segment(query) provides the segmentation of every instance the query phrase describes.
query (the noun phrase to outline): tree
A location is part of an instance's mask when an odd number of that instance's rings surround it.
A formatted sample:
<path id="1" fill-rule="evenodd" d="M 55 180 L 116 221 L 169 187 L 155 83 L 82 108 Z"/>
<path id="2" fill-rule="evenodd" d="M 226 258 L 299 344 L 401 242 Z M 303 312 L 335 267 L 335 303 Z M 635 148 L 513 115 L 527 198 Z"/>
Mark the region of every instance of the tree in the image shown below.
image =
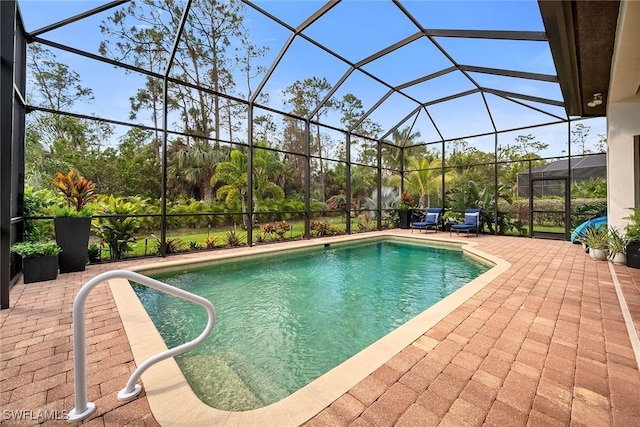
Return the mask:
<path id="1" fill-rule="evenodd" d="M 56 170 L 75 169 L 92 180 L 94 159 L 100 154 L 102 141 L 108 140 L 113 130 L 111 126 L 98 122 L 60 114 L 36 112 L 29 114 L 27 122 L 27 140 L 26 165 L 34 165 L 38 162 L 44 162 L 33 168 L 26 168 L 26 181 L 43 183 L 42 175 L 47 174 L 50 178 Z M 34 83 L 33 91 L 29 93 L 29 103 L 54 110 L 69 111 L 78 102 L 89 102 L 93 99 L 92 90 L 82 86 L 79 74 L 69 70 L 68 66 L 59 62 L 53 52 L 36 44 L 30 44 L 28 54 L 28 60 Z M 30 177 L 31 173 L 40 174 L 40 177 Z M 31 155 L 36 156 L 32 160 Z"/>
<path id="2" fill-rule="evenodd" d="M 411 133 L 411 127 L 407 126 L 402 129 L 395 128 L 391 136 L 395 146 L 400 147 L 397 149 L 391 149 L 386 151 L 386 162 L 391 169 L 398 171 L 404 171 L 407 164 L 407 159 L 404 158 L 406 150 L 403 150 L 402 147 L 407 147 L 415 144 L 416 143 L 415 139 L 419 138 L 421 134 L 419 131 Z M 396 178 L 390 177 L 397 187 L 398 194 L 401 194 L 401 180 Z"/>
<path id="3" fill-rule="evenodd" d="M 357 123 L 360 118 L 364 113 L 364 111 L 361 100 L 351 93 L 348 93 L 343 96 L 343 98 L 339 104 L 339 107 L 342 114 L 340 121 L 347 129 L 351 129 Z"/>
<path id="4" fill-rule="evenodd" d="M 284 189 L 277 183 L 280 182 L 284 183 L 285 168 L 274 152 L 262 148 L 265 146 L 261 144 L 253 149 L 253 176 L 254 212 L 258 211 L 259 203 L 267 199 L 278 201 L 283 200 L 285 196 Z"/>
<path id="5" fill-rule="evenodd" d="M 351 173 L 351 195 L 353 202 L 352 209 L 359 210 L 362 202 L 367 196 L 367 194 L 372 194 L 372 189 L 376 189 L 377 176 L 376 169 L 370 167 L 355 165 L 357 166 L 352 166 Z"/>
<path id="6" fill-rule="evenodd" d="M 199 87 L 210 89 L 219 94 L 234 94 L 237 86 L 235 79 L 238 74 L 244 75 L 247 83 L 247 92 L 251 93 L 250 80 L 264 71 L 252 64 L 254 59 L 266 53 L 266 48 L 254 46 L 244 25 L 244 5 L 239 1 L 221 2 L 210 0 L 193 0 L 171 69 L 171 77 Z M 100 53 L 118 60 L 124 60 L 151 71 L 164 72 L 183 11 L 183 3 L 175 0 L 140 0 L 130 2 L 122 8 L 117 10 L 102 23 L 101 30 L 109 38 L 100 45 Z M 167 107 L 178 112 L 181 118 L 180 128 L 196 137 L 220 139 L 222 126 L 227 126 L 231 138 L 236 128 L 233 120 L 236 104 L 205 91 L 182 85 L 171 83 L 170 88 L 171 100 Z M 160 82 L 147 79 L 146 87 L 140 91 L 132 101 L 132 115 L 144 109 L 150 110 L 155 124 L 159 113 Z M 233 56 L 233 46 L 238 46 Z"/>
<path id="7" fill-rule="evenodd" d="M 498 211 L 498 217 L 495 216 L 496 210 L 496 198 L 510 204 L 513 202 L 510 196 L 510 188 L 504 184 L 482 186 L 473 181 L 468 181 L 466 186 L 455 187 L 450 193 L 451 202 L 454 209 L 461 211 L 468 208 L 482 208 L 482 225 L 487 227 L 491 234 L 494 230 L 494 225 L 497 221 L 499 234 L 504 234 L 505 230 L 514 226 L 509 220 L 508 214 L 504 212 Z"/>
<path id="8" fill-rule="evenodd" d="M 464 140 L 457 140 L 449 143 L 451 147 L 450 153 L 445 160 L 446 168 L 454 170 L 455 177 L 451 183 L 452 188 L 465 186 L 467 182 L 472 181 L 486 185 L 493 183 L 494 171 L 494 154 L 484 152 L 474 147 L 469 146 L 468 142 Z"/>
<path id="9" fill-rule="evenodd" d="M 582 180 L 574 180 L 572 183 L 572 198 L 599 198 L 606 199 L 607 195 L 607 184 L 606 177 L 592 177 Z"/>
<path id="10" fill-rule="evenodd" d="M 211 186 L 221 184 L 216 193 L 217 198 L 224 201 L 228 207 L 233 208 L 239 200 L 242 212 L 247 212 L 248 175 L 247 170 L 248 159 L 244 151 L 234 150 L 230 154 L 230 159 L 217 165 L 215 174 L 211 179 Z M 260 201 L 267 198 L 278 201 L 284 199 L 284 190 L 271 180 L 272 174 L 280 169 L 282 165 L 271 151 L 262 149 L 254 149 L 253 164 L 253 195 L 254 213 L 258 210 Z"/>
<path id="11" fill-rule="evenodd" d="M 96 234 L 109 248 L 110 259 L 117 260 L 124 258 L 126 254 L 132 250 L 136 240 L 135 234 L 140 226 L 139 219 L 130 215 L 125 217 L 119 217 L 103 218 L 99 219 L 96 229 Z M 110 196 L 100 203 L 100 208 L 105 215 L 125 215 L 136 214 L 136 209 L 135 203 Z"/>
<path id="12" fill-rule="evenodd" d="M 606 134 L 597 134 L 598 138 L 598 143 L 597 141 L 596 148 L 597 152 L 604 153 L 602 152 L 607 152 L 608 147 L 607 138 Z"/>
<path id="13" fill-rule="evenodd" d="M 392 139 L 395 145 L 399 147 L 406 147 L 416 144 L 415 140 L 421 136 L 419 131 L 411 133 L 411 128 L 407 126 L 402 129 L 395 129 L 392 134 Z M 403 150 L 395 150 L 390 153 L 389 164 L 392 169 L 399 170 L 403 170 L 402 153 Z"/>
<path id="14" fill-rule="evenodd" d="M 282 92 L 287 97 L 284 102 L 293 106 L 293 113 L 302 117 L 307 117 L 317 108 L 313 117 L 308 117 L 318 122 L 331 110 L 337 106 L 336 100 L 332 98 L 322 104 L 326 94 L 332 87 L 325 78 L 311 77 L 301 81 L 296 81 Z M 312 148 L 315 141 L 315 148 L 311 152 L 319 157 L 320 187 L 323 196 L 322 200 L 326 199 L 327 195 L 325 191 L 325 168 L 323 159 L 324 155 L 320 127 L 316 125 L 316 132 L 312 142 Z"/>
<path id="15" fill-rule="evenodd" d="M 121 52 L 119 54 L 110 50 L 110 41 L 104 41 L 100 43 L 99 52 L 104 56 L 113 58 L 117 60 L 125 60 L 131 58 L 134 65 L 158 74 L 163 74 L 166 61 L 169 55 L 163 42 L 170 35 L 166 32 L 167 28 L 149 25 L 138 28 L 134 27 L 134 31 L 118 33 L 120 40 L 115 43 L 116 49 Z M 145 76 L 145 87 L 137 90 L 136 94 L 130 98 L 131 111 L 128 117 L 132 120 L 136 119 L 141 111 L 148 110 L 155 130 L 153 147 L 156 158 L 160 161 L 160 149 L 161 141 L 160 128 L 162 113 L 163 86 L 161 80 L 151 76 Z M 107 19 L 115 26 L 120 24 L 128 15 L 122 10 L 115 12 L 113 17 Z M 102 33 L 116 36 L 116 32 L 105 23 L 101 23 L 100 28 Z M 169 110 L 176 109 L 176 104 L 170 101 L 167 106 Z M 132 50 L 136 54 L 130 54 Z"/>
<path id="16" fill-rule="evenodd" d="M 264 143 L 268 146 L 277 146 L 275 134 L 277 129 L 276 125 L 273 120 L 273 117 L 270 113 L 265 115 L 260 115 L 254 118 L 254 131 L 253 136 L 254 140 L 254 144 L 260 143 L 260 142 Z"/>
<path id="17" fill-rule="evenodd" d="M 506 146 L 498 148 L 499 160 L 521 160 L 525 158 L 539 158 L 539 152 L 546 150 L 549 146 L 549 144 L 540 142 L 531 133 L 526 135 L 518 135 L 515 139 L 515 144 L 507 144 Z"/>
<path id="18" fill-rule="evenodd" d="M 217 148 L 204 140 L 197 140 L 192 147 L 186 146 L 179 150 L 173 159 L 170 166 L 170 173 L 175 176 L 179 176 L 199 189 L 199 198 L 209 202 L 213 199 L 213 189 L 211 185 L 211 180 L 217 168 L 218 163 L 224 160 L 225 154 L 221 148 Z"/>
<path id="19" fill-rule="evenodd" d="M 391 187 L 384 186 L 380 188 L 382 189 L 381 193 L 380 202 L 382 210 L 396 209 L 400 198 L 396 192 L 395 188 Z M 371 197 L 366 197 L 364 201 L 364 208 L 370 210 L 369 214 L 373 217 L 377 217 L 378 193 L 376 188 L 372 193 Z"/>
<path id="20" fill-rule="evenodd" d="M 405 191 L 419 195 L 419 208 L 432 207 L 431 200 L 432 195 L 442 196 L 442 161 L 439 159 L 434 159 L 410 157 L 407 160 L 407 168 L 408 172 L 405 176 Z M 450 182 L 453 176 L 451 171 L 445 173 L 445 182 Z M 395 174 L 392 178 L 400 177 Z"/>
<path id="21" fill-rule="evenodd" d="M 37 121 L 33 120 L 26 121 L 25 138 L 25 185 L 37 189 L 43 189 L 48 187 L 50 179 L 58 170 L 68 170 L 73 167 L 53 157 L 49 149 L 45 148 L 41 142 L 41 138 L 40 131 L 37 126 Z"/>
<path id="22" fill-rule="evenodd" d="M 241 207 L 241 212 L 247 212 L 247 201 L 246 197 L 248 185 L 248 181 L 247 168 L 248 162 L 246 154 L 239 150 L 232 150 L 230 154 L 229 160 L 219 163 L 216 167 L 215 173 L 211 179 L 211 186 L 215 187 L 218 184 L 222 184 L 218 189 L 216 193 L 217 198 L 224 201 L 227 206 L 233 209 L 239 200 Z"/>
<path id="23" fill-rule="evenodd" d="M 499 161 L 510 162 L 498 165 L 499 173 L 499 180 L 503 182 L 511 188 L 513 197 L 517 196 L 517 178 L 519 173 L 529 170 L 529 167 L 533 168 L 545 164 L 538 153 L 548 148 L 549 144 L 540 142 L 531 134 L 526 135 L 518 135 L 515 139 L 515 144 L 508 144 L 503 147 L 499 147 L 498 156 Z"/>
<path id="24" fill-rule="evenodd" d="M 408 125 L 402 129 L 395 129 L 392 134 L 392 138 L 394 142 L 394 144 L 400 147 L 407 147 L 416 144 L 415 140 L 421 136 L 421 133 L 418 131 L 411 133 L 411 129 Z"/>
<path id="25" fill-rule="evenodd" d="M 80 76 L 77 72 L 69 70 L 67 65 L 56 61 L 56 56 L 50 50 L 35 44 L 29 44 L 28 66 L 33 70 L 32 76 L 35 83 L 30 101 L 37 105 L 49 108 L 55 110 L 62 110 L 69 109 L 78 101 L 89 101 L 93 99 L 93 91 L 89 88 L 82 86 Z"/>
<path id="26" fill-rule="evenodd" d="M 115 195 L 128 196 L 136 195 L 145 198 L 159 199 L 161 195 L 161 162 L 156 156 L 155 138 L 153 132 L 136 128 L 132 128 L 122 139 L 118 147 L 116 163 L 116 172 L 113 176 L 113 185 L 108 192 Z"/>
<path id="27" fill-rule="evenodd" d="M 581 124 L 583 123 L 577 123 L 571 131 L 571 144 L 577 146 L 579 154 L 584 155 L 592 152 L 586 145 L 586 141 L 591 127 Z"/>
<path id="28" fill-rule="evenodd" d="M 304 156 L 306 143 L 305 134 L 305 129 L 302 121 L 288 116 L 284 118 L 283 142 L 282 144 L 284 149 L 292 153 L 298 154 L 285 154 L 284 158 L 284 162 L 291 167 L 293 174 L 293 182 L 291 182 L 289 187 L 299 192 L 303 191 L 304 187 L 306 168 L 306 160 Z"/>
<path id="29" fill-rule="evenodd" d="M 352 153 L 357 150 L 358 154 L 356 161 L 363 164 L 372 164 L 377 157 L 376 142 L 372 138 L 376 137 L 381 131 L 381 126 L 367 117 L 357 128 L 358 134 L 370 138 L 361 138 L 357 136 L 352 137 L 351 141 L 352 147 Z M 365 113 L 361 100 L 351 93 L 346 93 L 339 104 L 339 106 L 342 116 L 340 120 L 343 125 L 348 129 L 352 129 L 355 125 Z"/>
<path id="30" fill-rule="evenodd" d="M 236 61 L 240 66 L 245 81 L 247 92 L 246 96 L 248 100 L 253 94 L 252 86 L 251 85 L 253 80 L 258 77 L 265 74 L 266 68 L 260 65 L 254 66 L 252 65 L 254 60 L 264 56 L 268 53 L 269 48 L 266 46 L 259 47 L 252 43 L 251 39 L 247 31 L 246 32 L 241 33 L 241 43 L 242 49 L 236 48 Z M 268 101 L 268 94 L 261 94 L 262 101 Z"/>

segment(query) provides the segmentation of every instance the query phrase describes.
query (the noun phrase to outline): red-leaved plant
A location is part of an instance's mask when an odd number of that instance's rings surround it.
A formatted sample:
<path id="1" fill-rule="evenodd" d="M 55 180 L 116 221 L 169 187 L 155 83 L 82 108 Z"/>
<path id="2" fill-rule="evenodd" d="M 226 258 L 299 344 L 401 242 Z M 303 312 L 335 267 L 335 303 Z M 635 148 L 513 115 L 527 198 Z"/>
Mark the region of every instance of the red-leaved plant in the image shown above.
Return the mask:
<path id="1" fill-rule="evenodd" d="M 95 186 L 92 180 L 88 180 L 83 177 L 78 176 L 77 172 L 70 170 L 66 175 L 62 173 L 58 172 L 55 179 L 51 181 L 51 184 L 60 191 L 65 200 L 68 210 L 73 211 L 78 215 L 82 215 L 83 211 L 86 212 L 86 205 L 96 197 Z"/>

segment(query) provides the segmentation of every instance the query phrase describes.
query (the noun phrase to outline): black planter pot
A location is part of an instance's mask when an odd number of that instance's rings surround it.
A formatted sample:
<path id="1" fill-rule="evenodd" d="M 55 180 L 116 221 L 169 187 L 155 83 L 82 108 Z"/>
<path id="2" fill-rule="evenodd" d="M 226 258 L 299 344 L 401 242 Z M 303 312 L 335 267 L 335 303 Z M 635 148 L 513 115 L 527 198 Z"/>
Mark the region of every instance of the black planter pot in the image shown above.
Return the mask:
<path id="1" fill-rule="evenodd" d="M 640 241 L 632 241 L 627 245 L 626 254 L 626 264 L 628 267 L 640 269 Z"/>
<path id="2" fill-rule="evenodd" d="M 56 239 L 57 244 L 63 249 L 59 256 L 59 261 L 60 273 L 67 273 L 71 272 L 84 271 L 87 263 L 88 245 L 91 223 L 91 217 L 60 217 L 54 219 Z"/>
<path id="3" fill-rule="evenodd" d="M 399 210 L 399 227 L 402 229 L 409 229 L 411 225 L 412 213 L 412 209 L 406 209 L 402 210 Z"/>
<path id="4" fill-rule="evenodd" d="M 58 255 L 53 255 L 51 256 L 46 256 L 23 259 L 23 280 L 25 284 L 49 280 L 56 280 L 58 273 Z"/>

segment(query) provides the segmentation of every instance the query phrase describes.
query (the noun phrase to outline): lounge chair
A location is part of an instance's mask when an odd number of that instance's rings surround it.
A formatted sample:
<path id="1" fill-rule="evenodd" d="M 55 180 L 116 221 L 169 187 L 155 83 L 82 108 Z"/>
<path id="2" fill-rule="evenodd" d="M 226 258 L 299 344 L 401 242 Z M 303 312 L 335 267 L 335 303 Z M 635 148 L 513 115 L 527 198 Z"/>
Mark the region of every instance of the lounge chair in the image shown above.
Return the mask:
<path id="1" fill-rule="evenodd" d="M 426 231 L 433 229 L 437 232 L 440 221 L 440 217 L 443 211 L 443 208 L 429 208 L 426 212 L 425 218 L 421 221 L 415 222 L 412 223 L 412 233 L 414 228 L 417 229 L 423 229 Z"/>
<path id="2" fill-rule="evenodd" d="M 455 224 L 451 226 L 450 231 L 450 235 L 455 230 L 458 235 L 460 231 L 466 231 L 468 237 L 471 230 L 475 231 L 477 236 L 479 236 L 479 232 L 481 220 L 480 219 L 481 209 L 473 208 L 469 209 L 466 209 L 464 215 L 464 223 L 460 224 Z"/>

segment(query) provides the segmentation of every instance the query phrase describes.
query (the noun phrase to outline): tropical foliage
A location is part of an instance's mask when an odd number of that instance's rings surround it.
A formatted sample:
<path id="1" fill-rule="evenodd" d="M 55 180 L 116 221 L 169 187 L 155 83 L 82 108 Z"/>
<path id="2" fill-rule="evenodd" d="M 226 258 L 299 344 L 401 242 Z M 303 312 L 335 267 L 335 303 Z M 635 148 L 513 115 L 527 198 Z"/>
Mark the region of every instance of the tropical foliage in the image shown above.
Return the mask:
<path id="1" fill-rule="evenodd" d="M 54 188 L 58 190 L 64 199 L 66 208 L 60 216 L 68 216 L 75 215 L 86 216 L 90 214 L 87 204 L 95 198 L 95 185 L 92 181 L 78 175 L 76 171 L 71 170 L 66 174 L 58 172 L 55 179 L 50 182 Z"/>
<path id="2" fill-rule="evenodd" d="M 528 220 L 528 201 L 517 196 L 517 174 L 547 163 L 540 155 L 550 146 L 529 133 L 502 139 L 496 149 L 483 149 L 464 139 L 435 144 L 407 123 L 389 130 L 366 114 L 370 107 L 354 94 L 335 90 L 332 79 L 322 76 L 302 76 L 275 92 L 253 93 L 266 75 L 264 64 L 269 52 L 248 29 L 245 6 L 242 2 L 193 1 L 171 66 L 165 106 L 163 82 L 155 76 L 164 74 L 182 11 L 173 1 L 140 0 L 112 8 L 99 25 L 104 38 L 99 47 L 99 54 L 148 70 L 130 98 L 129 119 L 147 123 L 126 128 L 72 114 L 35 111 L 29 115 L 26 127 L 25 208 L 28 218 L 25 231 L 29 241 L 52 236 L 50 221 L 32 218 L 53 216 L 58 206 L 70 211 L 90 210 L 109 217 L 93 219 L 96 240 L 111 259 L 156 251 L 167 253 L 191 249 L 244 245 L 249 231 L 265 241 L 299 237 L 308 231 L 313 237 L 343 233 L 351 220 L 351 232 L 372 230 L 397 224 L 397 208 L 443 206 L 459 212 L 471 207 L 482 208 L 485 231 L 501 233 L 521 233 Z M 34 42 L 28 45 L 33 86 L 27 103 L 47 111 L 73 112 L 93 99 L 93 91 L 82 84 L 82 76 L 59 61 L 54 51 Z M 586 201 L 572 204 L 580 219 L 603 207 L 607 184 L 600 178 L 573 184 L 573 193 Z M 553 211 L 564 201 L 550 198 L 535 201 L 536 209 L 549 211 L 534 219 L 552 227 L 565 221 Z M 592 150 L 587 146 L 589 127 L 575 124 L 570 140 L 583 154 Z M 261 103 L 271 96 L 279 97 L 287 113 L 260 107 Z M 171 237 L 163 244 L 158 238 L 163 211 Z M 319 124 L 328 119 L 353 132 L 347 133 Z M 140 249 L 149 238 L 158 248 Z M 168 132 L 162 133 L 165 108 Z M 302 229 L 305 220 L 311 220 L 311 230 Z M 166 164 L 166 183 L 161 182 Z M 250 100 L 250 107 L 237 100 Z M 388 131 L 385 141 L 378 140 Z"/>
<path id="3" fill-rule="evenodd" d="M 108 218 L 99 218 L 95 227 L 95 234 L 100 239 L 102 244 L 108 246 L 110 257 L 112 259 L 122 259 L 126 254 L 132 250 L 132 244 L 136 242 L 136 233 L 140 226 L 139 220 L 135 217 L 129 216 L 125 216 L 136 213 L 136 208 L 134 203 L 110 196 L 108 199 L 100 203 L 101 213 L 105 215 L 115 215 Z"/>

